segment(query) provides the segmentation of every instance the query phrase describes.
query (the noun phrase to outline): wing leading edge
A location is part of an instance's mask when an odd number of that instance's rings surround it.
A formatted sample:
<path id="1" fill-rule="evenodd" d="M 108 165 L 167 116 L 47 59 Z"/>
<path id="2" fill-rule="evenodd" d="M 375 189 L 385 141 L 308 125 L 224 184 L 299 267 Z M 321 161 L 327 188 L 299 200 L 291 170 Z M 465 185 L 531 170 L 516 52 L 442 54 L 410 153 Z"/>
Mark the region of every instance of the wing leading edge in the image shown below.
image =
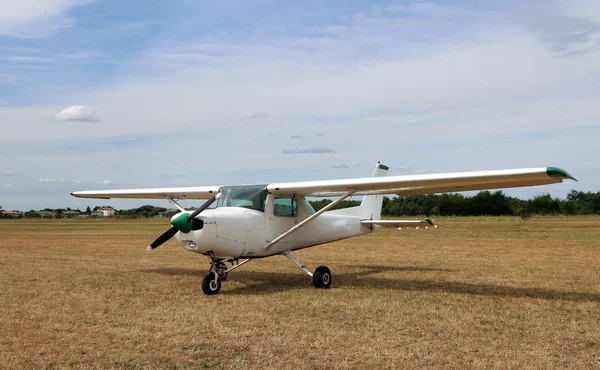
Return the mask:
<path id="1" fill-rule="evenodd" d="M 204 187 L 184 187 L 162 188 L 134 189 L 126 189 L 95 191 L 79 191 L 71 193 L 72 196 L 84 198 L 97 198 L 101 199 L 120 198 L 160 199 L 172 198 L 177 199 L 208 199 L 217 194 L 221 186 L 206 186 Z"/>
<path id="2" fill-rule="evenodd" d="M 267 188 L 269 192 L 277 195 L 292 194 L 317 197 L 330 196 L 352 192 L 356 195 L 373 194 L 385 194 L 410 195 L 495 189 L 543 185 L 562 182 L 566 179 L 577 180 L 561 168 L 551 167 L 546 168 L 538 168 L 503 170 L 479 171 L 452 173 L 400 176 L 359 178 L 351 179 L 280 183 L 270 184 Z"/>

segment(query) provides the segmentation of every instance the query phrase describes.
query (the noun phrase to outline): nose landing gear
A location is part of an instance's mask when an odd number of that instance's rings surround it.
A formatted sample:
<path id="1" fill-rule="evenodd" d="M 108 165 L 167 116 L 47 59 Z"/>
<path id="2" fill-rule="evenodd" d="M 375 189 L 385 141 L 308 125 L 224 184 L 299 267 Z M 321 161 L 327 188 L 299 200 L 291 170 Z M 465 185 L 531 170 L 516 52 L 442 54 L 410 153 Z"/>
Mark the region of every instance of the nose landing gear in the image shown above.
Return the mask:
<path id="1" fill-rule="evenodd" d="M 212 260 L 208 275 L 205 276 L 202 282 L 202 288 L 203 292 L 207 295 L 211 295 L 218 294 L 221 288 L 221 282 L 226 281 L 228 276 L 228 272 L 229 272 L 241 266 L 249 261 L 251 259 L 246 259 L 241 262 L 237 260 L 230 261 L 233 266 L 228 269 L 223 260 L 215 259 L 211 252 L 211 260 Z"/>
<path id="2" fill-rule="evenodd" d="M 203 292 L 207 295 L 213 295 L 219 293 L 221 288 L 221 280 L 218 275 L 218 273 L 213 271 L 208 274 L 204 278 L 202 282 L 202 288 Z"/>
<path id="3" fill-rule="evenodd" d="M 221 288 L 221 282 L 227 280 L 228 275 L 228 271 L 227 267 L 223 261 L 219 260 L 212 260 L 209 272 L 204 278 L 202 282 L 202 288 L 203 292 L 207 295 L 211 295 L 218 294 Z"/>

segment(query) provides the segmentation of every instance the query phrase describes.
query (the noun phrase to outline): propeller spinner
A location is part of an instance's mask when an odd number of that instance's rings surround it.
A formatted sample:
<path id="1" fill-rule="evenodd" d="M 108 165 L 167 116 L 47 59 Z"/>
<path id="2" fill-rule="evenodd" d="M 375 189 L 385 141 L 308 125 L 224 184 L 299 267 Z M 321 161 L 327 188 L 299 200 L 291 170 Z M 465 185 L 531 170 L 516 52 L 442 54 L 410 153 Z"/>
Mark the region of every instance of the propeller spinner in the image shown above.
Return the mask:
<path id="1" fill-rule="evenodd" d="M 220 194 L 217 194 L 208 200 L 198 208 L 191 214 L 182 213 L 171 221 L 172 227 L 160 236 L 147 247 L 147 251 L 151 251 L 158 247 L 167 241 L 179 231 L 186 233 L 192 230 L 201 228 L 202 226 L 197 223 L 202 221 L 194 218 L 215 202 L 218 198 Z"/>

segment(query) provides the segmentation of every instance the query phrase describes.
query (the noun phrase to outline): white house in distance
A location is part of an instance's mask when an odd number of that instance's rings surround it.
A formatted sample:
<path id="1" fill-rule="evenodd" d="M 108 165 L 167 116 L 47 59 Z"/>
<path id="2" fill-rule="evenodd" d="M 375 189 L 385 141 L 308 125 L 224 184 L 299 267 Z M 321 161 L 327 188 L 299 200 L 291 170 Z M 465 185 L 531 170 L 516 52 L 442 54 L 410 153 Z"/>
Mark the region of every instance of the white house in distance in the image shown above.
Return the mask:
<path id="1" fill-rule="evenodd" d="M 116 210 L 114 208 L 110 207 L 102 207 L 92 212 L 93 217 L 94 216 L 98 216 L 105 217 L 114 216 Z"/>

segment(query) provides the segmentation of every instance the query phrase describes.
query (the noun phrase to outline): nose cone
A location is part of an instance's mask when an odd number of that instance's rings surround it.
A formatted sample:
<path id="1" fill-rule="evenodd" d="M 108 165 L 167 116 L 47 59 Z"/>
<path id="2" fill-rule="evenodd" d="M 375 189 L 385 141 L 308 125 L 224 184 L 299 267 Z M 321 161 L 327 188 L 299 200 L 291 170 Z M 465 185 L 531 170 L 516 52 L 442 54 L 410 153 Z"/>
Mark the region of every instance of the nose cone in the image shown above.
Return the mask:
<path id="1" fill-rule="evenodd" d="M 192 222 L 187 219 L 189 215 L 188 213 L 183 213 L 183 212 L 173 216 L 171 220 L 171 225 L 181 232 L 186 233 L 190 232 L 192 229 Z"/>
<path id="2" fill-rule="evenodd" d="M 210 212 L 207 210 L 201 214 L 190 220 L 188 220 L 190 214 L 183 212 L 176 215 L 171 219 L 171 225 L 179 231 L 183 233 L 188 233 L 191 231 L 196 231 L 200 230 L 204 227 L 204 223 L 211 217 L 206 214 Z"/>

